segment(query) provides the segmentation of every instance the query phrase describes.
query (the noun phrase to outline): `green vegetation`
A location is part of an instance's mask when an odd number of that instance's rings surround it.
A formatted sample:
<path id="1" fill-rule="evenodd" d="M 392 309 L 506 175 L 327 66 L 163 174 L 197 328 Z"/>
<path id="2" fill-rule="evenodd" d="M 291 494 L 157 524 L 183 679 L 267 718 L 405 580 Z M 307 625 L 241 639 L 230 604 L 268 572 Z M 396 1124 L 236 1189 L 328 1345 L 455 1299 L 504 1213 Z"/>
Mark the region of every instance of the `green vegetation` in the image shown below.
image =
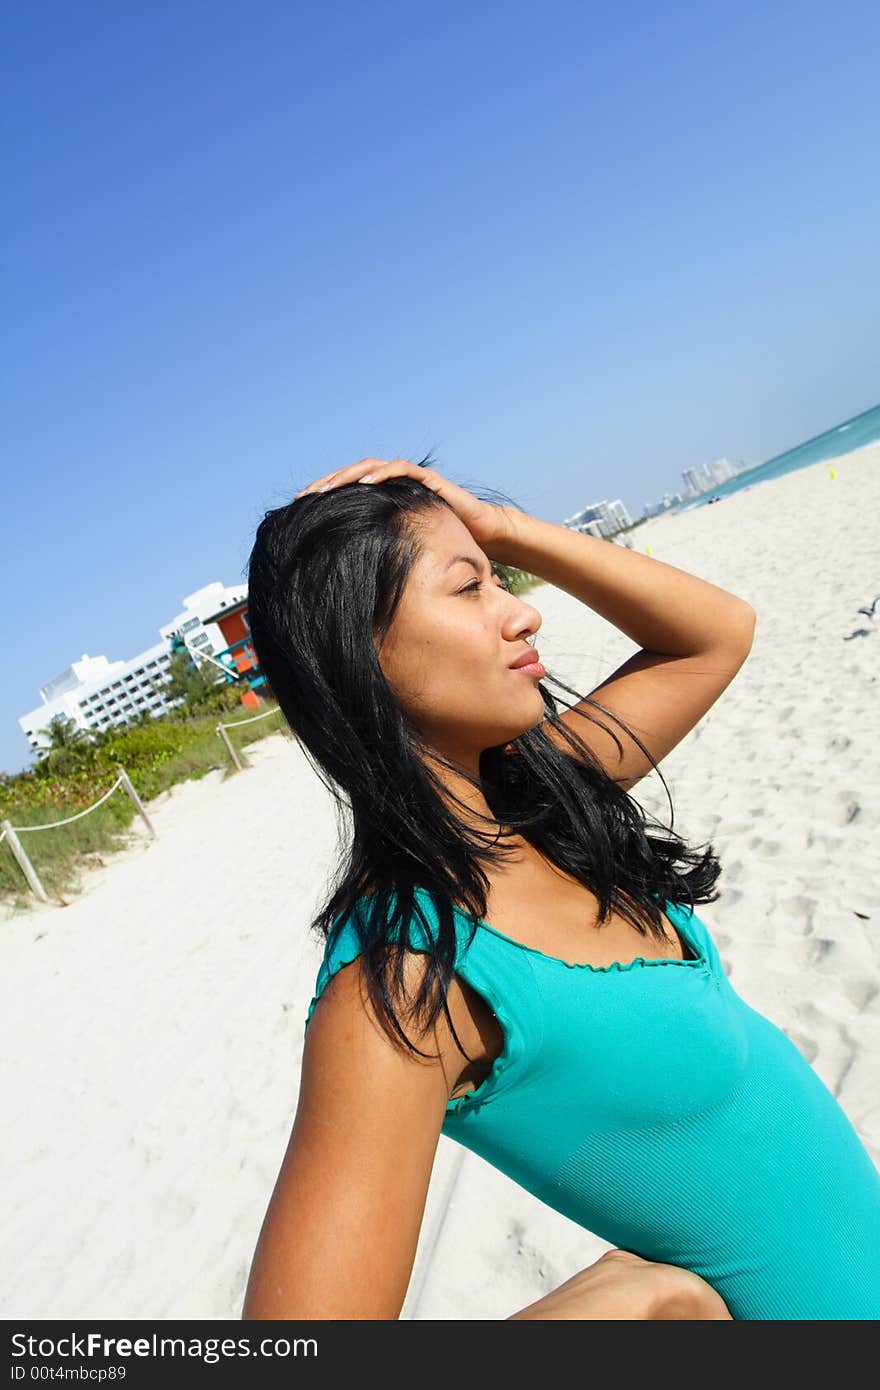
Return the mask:
<path id="1" fill-rule="evenodd" d="M 500 577 L 509 591 L 521 597 L 525 597 L 532 589 L 544 583 L 543 579 L 524 570 L 511 566 L 492 561 L 491 566 L 492 572 Z"/>
<path id="2" fill-rule="evenodd" d="M 214 769 L 233 770 L 227 753 L 216 731 L 216 723 L 235 724 L 274 707 L 279 714 L 227 731 L 237 751 L 276 732 L 291 733 L 275 702 L 267 702 L 264 710 L 256 711 L 241 707 L 242 682 L 192 680 L 178 661 L 176 696 L 183 702 L 158 719 L 144 714 L 126 724 L 98 732 L 82 730 L 67 718 L 56 718 L 48 728 L 49 746 L 28 769 L 16 774 L 0 774 L 0 820 L 9 820 L 15 827 L 44 825 L 68 818 L 96 802 L 115 782 L 121 764 L 144 803 L 182 780 L 199 778 Z M 126 831 L 138 813 L 121 787 L 101 807 L 71 824 L 51 830 L 20 834 L 20 840 L 50 898 L 63 900 L 63 894 L 77 891 L 81 869 L 103 863 L 102 855 L 130 843 Z M 0 843 L 0 901 L 16 909 L 28 906 L 34 899 L 6 840 Z M 175 680 L 174 657 L 170 677 Z"/>

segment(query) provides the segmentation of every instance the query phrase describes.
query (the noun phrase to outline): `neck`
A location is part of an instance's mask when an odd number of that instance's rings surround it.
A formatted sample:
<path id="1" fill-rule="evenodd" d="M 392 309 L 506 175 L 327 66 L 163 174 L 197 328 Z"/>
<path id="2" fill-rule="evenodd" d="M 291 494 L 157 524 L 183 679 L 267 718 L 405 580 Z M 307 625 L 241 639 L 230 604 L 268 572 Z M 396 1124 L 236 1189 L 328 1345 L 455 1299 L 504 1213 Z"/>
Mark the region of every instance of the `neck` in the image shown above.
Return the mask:
<path id="1" fill-rule="evenodd" d="M 469 828 L 478 832 L 483 842 L 490 846 L 501 844 L 517 853 L 518 857 L 515 862 L 520 862 L 521 858 L 535 853 L 528 841 L 499 821 L 493 812 L 479 784 L 475 785 L 469 777 L 432 758 L 430 764 L 432 772 L 441 786 L 444 798 L 451 811 Z M 478 769 L 466 768 L 478 782 L 479 776 Z M 448 756 L 447 761 L 452 764 L 453 759 Z"/>

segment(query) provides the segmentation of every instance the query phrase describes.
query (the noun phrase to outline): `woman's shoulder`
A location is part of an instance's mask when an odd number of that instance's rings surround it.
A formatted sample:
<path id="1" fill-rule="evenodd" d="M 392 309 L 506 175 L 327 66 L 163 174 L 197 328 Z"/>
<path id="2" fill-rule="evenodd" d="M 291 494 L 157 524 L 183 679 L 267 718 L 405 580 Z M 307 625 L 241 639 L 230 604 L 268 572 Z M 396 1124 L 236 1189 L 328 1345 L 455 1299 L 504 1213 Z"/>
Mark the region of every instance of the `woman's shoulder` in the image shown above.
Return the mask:
<path id="1" fill-rule="evenodd" d="M 388 890 L 383 908 L 380 891 L 374 886 L 367 886 L 348 908 L 334 917 L 327 935 L 324 954 L 325 961 L 346 955 L 351 959 L 351 952 L 364 949 L 367 943 L 391 943 L 399 940 L 402 932 L 408 946 L 412 950 L 431 950 L 440 935 L 440 915 L 434 896 L 425 888 L 417 886 L 412 890 L 413 910 L 405 915 L 396 911 L 398 895 L 396 890 Z M 450 903 L 456 938 L 460 939 L 462 931 L 462 913 Z"/>
<path id="2" fill-rule="evenodd" d="M 390 944 L 400 940 L 402 926 L 406 923 L 405 939 L 408 950 L 414 952 L 432 952 L 439 936 L 440 918 L 430 892 L 417 886 L 413 891 L 414 911 L 405 918 L 395 912 L 397 895 L 392 889 L 384 909 L 375 890 L 365 891 L 356 898 L 348 908 L 333 918 L 324 944 L 313 995 L 306 1020 L 307 1025 L 318 999 L 333 976 L 357 959 L 370 944 Z M 456 934 L 456 958 L 460 957 L 468 933 L 464 931 L 460 913 L 453 908 L 453 921 Z M 410 971 L 419 967 L 411 964 Z"/>

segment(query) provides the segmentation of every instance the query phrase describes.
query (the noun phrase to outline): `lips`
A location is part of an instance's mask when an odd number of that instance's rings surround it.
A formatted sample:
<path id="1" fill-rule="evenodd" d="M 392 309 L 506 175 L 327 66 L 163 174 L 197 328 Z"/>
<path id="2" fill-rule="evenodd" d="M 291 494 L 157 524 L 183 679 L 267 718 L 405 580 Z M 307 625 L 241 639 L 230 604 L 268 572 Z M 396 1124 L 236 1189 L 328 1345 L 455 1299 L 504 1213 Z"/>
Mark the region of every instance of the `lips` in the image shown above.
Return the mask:
<path id="1" fill-rule="evenodd" d="M 526 653 L 524 653 L 513 662 L 509 669 L 517 669 L 524 666 L 539 663 L 540 659 L 537 650 L 530 647 Z"/>

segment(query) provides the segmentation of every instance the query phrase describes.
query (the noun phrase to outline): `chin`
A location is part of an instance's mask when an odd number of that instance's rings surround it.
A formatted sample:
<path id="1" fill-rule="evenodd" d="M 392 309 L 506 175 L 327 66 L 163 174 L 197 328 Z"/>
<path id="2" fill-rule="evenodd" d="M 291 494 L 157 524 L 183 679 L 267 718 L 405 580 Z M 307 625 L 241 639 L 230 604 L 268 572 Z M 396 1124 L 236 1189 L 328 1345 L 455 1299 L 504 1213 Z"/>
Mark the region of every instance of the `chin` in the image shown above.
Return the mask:
<path id="1" fill-rule="evenodd" d="M 501 747 L 506 751 L 513 751 L 510 745 L 512 740 L 541 726 L 544 721 L 545 715 L 543 704 L 540 714 L 530 721 L 515 729 L 509 730 L 503 740 L 497 745 L 492 745 Z"/>

